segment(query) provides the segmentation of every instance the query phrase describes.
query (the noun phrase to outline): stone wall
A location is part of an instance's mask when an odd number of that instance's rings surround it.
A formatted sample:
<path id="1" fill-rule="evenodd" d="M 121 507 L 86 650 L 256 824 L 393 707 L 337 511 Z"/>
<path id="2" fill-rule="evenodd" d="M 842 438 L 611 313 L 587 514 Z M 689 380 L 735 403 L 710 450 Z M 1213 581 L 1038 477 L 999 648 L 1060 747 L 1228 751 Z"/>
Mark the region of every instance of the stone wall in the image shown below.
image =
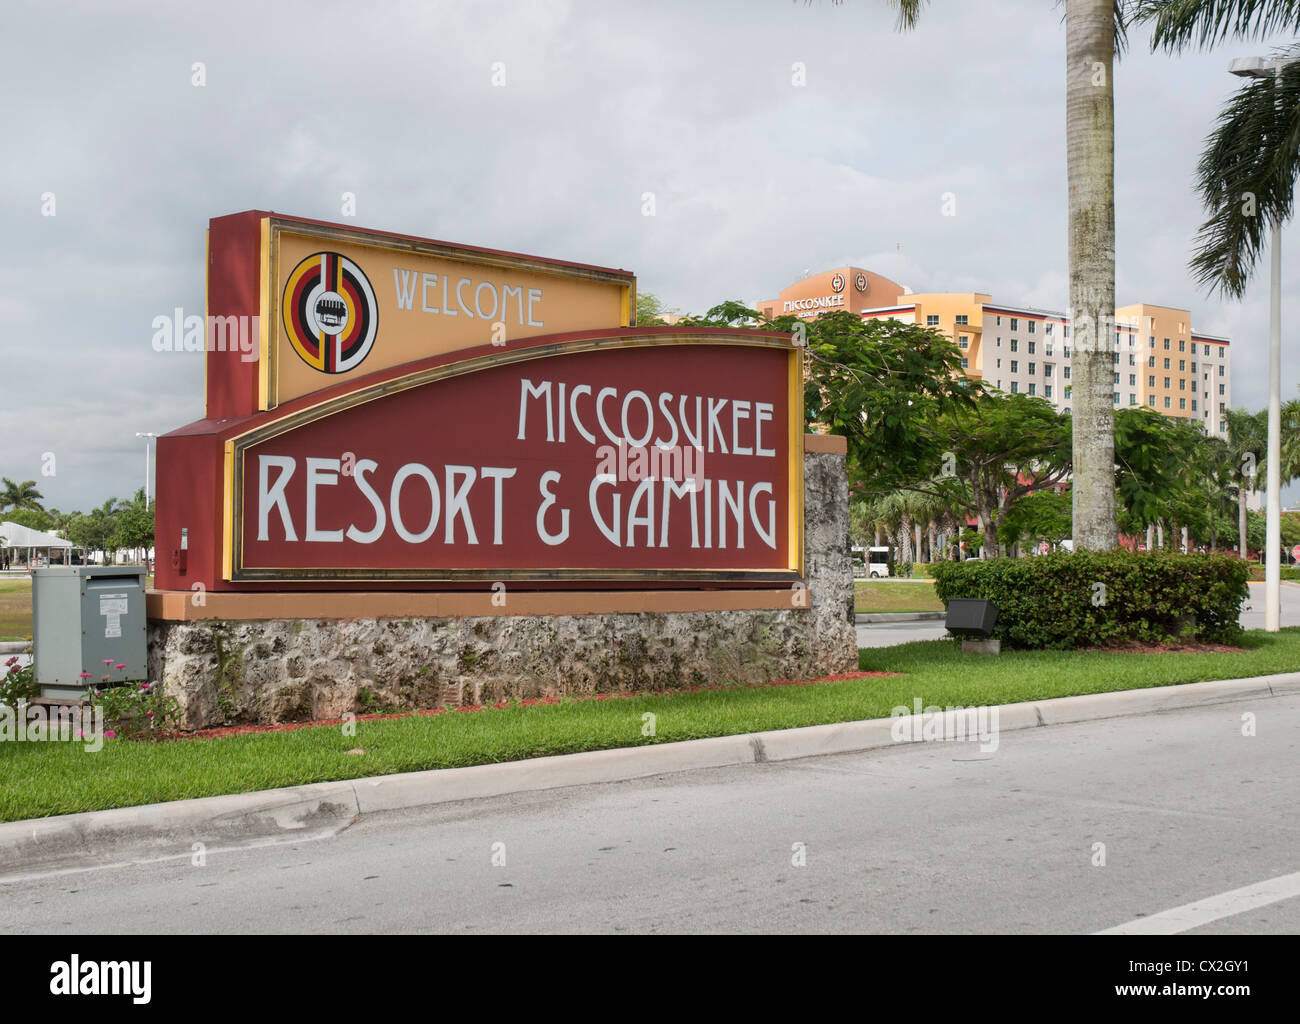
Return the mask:
<path id="1" fill-rule="evenodd" d="M 513 698 L 671 688 L 729 681 L 760 682 L 786 678 L 810 678 L 857 669 L 848 532 L 848 490 L 843 454 L 805 454 L 806 600 L 792 592 L 791 608 L 774 610 L 402 619 L 149 622 L 149 679 L 160 682 L 184 709 L 184 727 L 194 729 L 229 723 L 276 723 L 336 717 L 350 711 L 471 705 Z"/>

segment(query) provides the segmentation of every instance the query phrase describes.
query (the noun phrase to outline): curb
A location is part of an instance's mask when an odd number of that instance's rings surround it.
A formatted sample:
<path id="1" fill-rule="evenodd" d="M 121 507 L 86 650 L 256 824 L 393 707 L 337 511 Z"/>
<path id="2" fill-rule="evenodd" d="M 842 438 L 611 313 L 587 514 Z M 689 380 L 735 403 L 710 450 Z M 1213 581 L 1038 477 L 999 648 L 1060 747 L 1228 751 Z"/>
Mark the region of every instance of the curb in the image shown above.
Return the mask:
<path id="1" fill-rule="evenodd" d="M 921 622 L 926 621 L 943 621 L 947 613 L 940 611 L 934 612 L 898 613 L 860 613 L 855 615 L 856 624 Z"/>
<path id="2" fill-rule="evenodd" d="M 0 643 L 0 654 L 21 654 L 32 646 L 32 641 L 5 641 Z"/>
<path id="3" fill-rule="evenodd" d="M 886 718 L 646 746 L 595 751 L 478 766 L 407 773 L 60 816 L 0 824 L 0 881 L 17 875 L 86 869 L 190 855 L 196 842 L 209 846 L 255 845 L 278 840 L 303 841 L 337 834 L 369 814 L 529 792 L 620 781 L 695 770 L 774 762 L 898 746 L 892 735 L 895 719 Z M 1067 697 L 999 706 L 999 732 L 1171 711 L 1250 699 L 1300 694 L 1300 672 L 1286 674 Z"/>

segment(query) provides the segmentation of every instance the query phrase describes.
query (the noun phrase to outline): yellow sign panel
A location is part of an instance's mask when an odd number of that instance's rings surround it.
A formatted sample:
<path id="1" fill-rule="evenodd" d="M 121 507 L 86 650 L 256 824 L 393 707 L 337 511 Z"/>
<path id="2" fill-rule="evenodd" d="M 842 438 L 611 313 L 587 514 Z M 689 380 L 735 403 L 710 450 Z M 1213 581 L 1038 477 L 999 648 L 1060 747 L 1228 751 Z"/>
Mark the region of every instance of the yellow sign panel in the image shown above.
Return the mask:
<path id="1" fill-rule="evenodd" d="M 632 325 L 636 279 L 629 273 L 416 239 L 271 218 L 262 221 L 261 347 L 259 401 L 262 410 L 332 385 L 431 356 L 542 335 Z"/>

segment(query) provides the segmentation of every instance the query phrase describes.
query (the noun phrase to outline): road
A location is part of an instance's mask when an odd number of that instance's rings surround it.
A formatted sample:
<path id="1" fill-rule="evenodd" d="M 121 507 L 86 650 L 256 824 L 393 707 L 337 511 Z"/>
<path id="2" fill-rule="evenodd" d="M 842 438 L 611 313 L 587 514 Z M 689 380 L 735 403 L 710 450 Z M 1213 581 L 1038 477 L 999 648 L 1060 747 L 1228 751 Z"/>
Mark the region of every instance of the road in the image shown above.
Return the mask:
<path id="1" fill-rule="evenodd" d="M 858 647 L 863 648 L 885 647 L 914 641 L 939 639 L 947 634 L 941 622 L 931 621 L 915 623 L 858 624 L 857 629 Z M 1244 629 L 1264 629 L 1264 584 L 1251 583 L 1250 595 L 1239 620 Z M 1283 627 L 1300 626 L 1300 585 L 1283 583 L 1281 590 L 1281 623 Z"/>
<path id="2" fill-rule="evenodd" d="M 1300 778 L 1300 697 L 1280 697 L 1162 714 L 1004 733 L 995 753 L 981 753 L 977 745 L 933 743 L 476 801 L 367 818 L 332 839 L 210 853 L 203 867 L 184 859 L 0 884 L 0 926 L 6 933 L 663 932 L 1092 933 L 1300 871 L 1300 825 L 1294 797 Z M 1248 910 L 1235 894 L 1183 917 L 1180 929 L 1209 934 L 1300 932 L 1300 885 L 1284 878 L 1272 888 L 1290 896 Z M 1242 713 L 1256 715 L 1257 736 L 1242 736 Z"/>

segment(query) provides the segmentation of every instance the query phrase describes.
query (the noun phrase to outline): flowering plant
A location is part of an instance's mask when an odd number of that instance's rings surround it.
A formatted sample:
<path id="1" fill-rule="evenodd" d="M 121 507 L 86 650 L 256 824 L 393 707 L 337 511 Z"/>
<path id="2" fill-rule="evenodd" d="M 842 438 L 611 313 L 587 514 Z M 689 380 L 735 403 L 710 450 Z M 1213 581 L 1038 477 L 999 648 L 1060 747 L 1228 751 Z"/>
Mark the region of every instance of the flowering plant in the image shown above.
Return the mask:
<path id="1" fill-rule="evenodd" d="M 122 684 L 104 685 L 87 689 L 86 701 L 103 709 L 105 721 L 114 731 L 104 733 L 109 739 L 115 734 L 126 738 L 155 739 L 172 730 L 178 722 L 180 710 L 175 700 L 165 695 L 161 688 L 149 682 L 130 683 L 123 680 Z M 126 667 L 123 663 L 114 666 L 111 660 L 105 660 L 105 667 L 123 673 Z M 105 671 L 100 683 L 109 684 L 112 680 L 112 673 Z"/>

